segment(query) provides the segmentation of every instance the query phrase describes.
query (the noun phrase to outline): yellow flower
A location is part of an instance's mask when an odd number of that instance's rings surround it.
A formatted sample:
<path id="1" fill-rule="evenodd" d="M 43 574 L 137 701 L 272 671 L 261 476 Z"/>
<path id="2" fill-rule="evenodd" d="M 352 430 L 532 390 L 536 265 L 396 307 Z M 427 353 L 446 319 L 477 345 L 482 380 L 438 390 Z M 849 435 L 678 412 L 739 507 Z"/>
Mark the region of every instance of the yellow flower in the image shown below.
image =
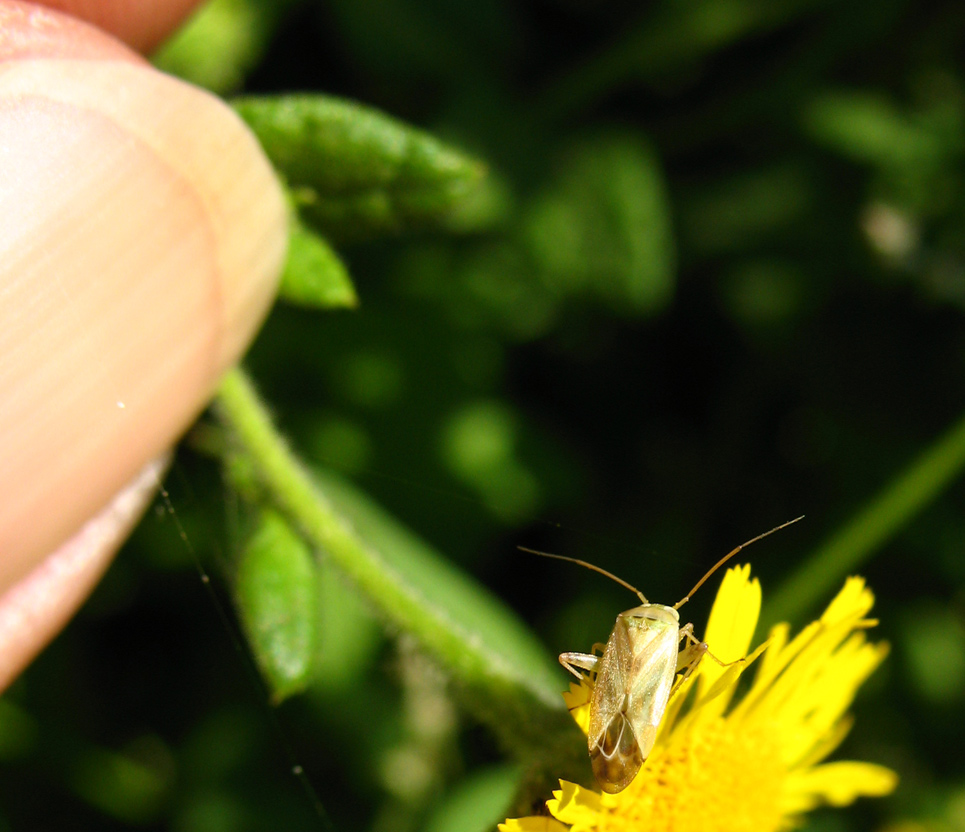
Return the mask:
<path id="1" fill-rule="evenodd" d="M 792 827 L 803 813 L 823 803 L 841 807 L 861 796 L 879 796 L 892 792 L 898 780 L 893 771 L 874 764 L 851 761 L 820 763 L 844 738 L 852 722 L 846 712 L 858 688 L 887 654 L 887 644 L 870 644 L 862 631 L 876 623 L 866 618 L 874 599 L 861 578 L 851 577 L 821 617 L 790 641 L 788 624 L 777 624 L 764 644 L 747 656 L 760 610 L 761 592 L 758 579 L 750 580 L 750 566 L 728 569 L 714 604 L 705 637 L 714 654 L 724 663 L 747 657 L 745 661 L 724 667 L 706 657 L 670 700 L 654 748 L 634 781 L 619 794 L 603 794 L 563 780 L 546 805 L 551 815 L 508 820 L 498 827 L 503 832 L 702 832 L 767 832 Z M 577 722 L 587 731 L 589 686 L 584 682 L 563 695 Z M 740 674 L 762 654 L 753 683 L 740 700 L 732 702 Z"/>

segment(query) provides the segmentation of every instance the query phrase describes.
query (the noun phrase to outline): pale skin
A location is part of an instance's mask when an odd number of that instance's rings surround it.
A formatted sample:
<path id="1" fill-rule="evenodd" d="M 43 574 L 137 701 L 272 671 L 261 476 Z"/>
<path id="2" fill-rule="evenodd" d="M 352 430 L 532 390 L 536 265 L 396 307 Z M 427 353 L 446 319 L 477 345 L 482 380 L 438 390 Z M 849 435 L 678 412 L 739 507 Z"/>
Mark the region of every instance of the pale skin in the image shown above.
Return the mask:
<path id="1" fill-rule="evenodd" d="M 238 360 L 270 306 L 285 253 L 287 218 L 280 189 L 257 143 L 228 109 L 215 98 L 154 71 L 137 52 L 153 48 L 178 26 L 198 0 L 59 0 L 42 7 L 0 0 L 0 209 L 6 219 L 0 231 L 0 691 L 66 623 L 100 578 L 116 551 L 156 492 L 168 450 L 204 407 L 223 372 Z"/>

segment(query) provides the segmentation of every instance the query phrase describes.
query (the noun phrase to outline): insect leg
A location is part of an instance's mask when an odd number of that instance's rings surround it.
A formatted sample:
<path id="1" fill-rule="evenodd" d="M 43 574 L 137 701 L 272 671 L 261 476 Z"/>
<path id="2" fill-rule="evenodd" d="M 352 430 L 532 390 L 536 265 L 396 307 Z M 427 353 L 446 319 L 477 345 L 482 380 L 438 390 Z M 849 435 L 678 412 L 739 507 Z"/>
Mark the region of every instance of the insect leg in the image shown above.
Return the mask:
<path id="1" fill-rule="evenodd" d="M 693 625 L 689 623 L 680 628 L 679 633 L 680 638 L 690 641 L 686 647 L 678 653 L 677 672 L 684 671 L 682 676 L 678 681 L 678 685 L 686 680 L 697 666 L 705 653 L 709 653 L 707 644 L 698 640 L 693 634 Z"/>
<path id="2" fill-rule="evenodd" d="M 595 674 L 602 657 L 592 654 L 587 654 L 575 652 L 560 653 L 559 661 L 564 668 L 579 679 L 583 679 L 588 674 Z"/>
<path id="3" fill-rule="evenodd" d="M 726 667 L 745 662 L 744 657 L 728 662 L 723 661 L 710 651 L 707 643 L 699 641 L 693 634 L 693 624 L 688 624 L 680 629 L 680 636 L 692 642 L 679 654 L 678 663 L 678 670 L 682 667 L 689 665 L 685 677 L 690 674 L 703 655 L 707 655 L 722 667 Z"/>

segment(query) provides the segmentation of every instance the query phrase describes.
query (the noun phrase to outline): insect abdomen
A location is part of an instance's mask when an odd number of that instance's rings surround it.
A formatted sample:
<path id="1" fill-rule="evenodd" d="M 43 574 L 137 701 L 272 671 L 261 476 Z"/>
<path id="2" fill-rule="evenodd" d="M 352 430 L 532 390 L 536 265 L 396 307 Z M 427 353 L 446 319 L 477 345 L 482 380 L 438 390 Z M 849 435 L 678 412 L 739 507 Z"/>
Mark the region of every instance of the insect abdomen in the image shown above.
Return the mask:
<path id="1" fill-rule="evenodd" d="M 621 708 L 615 713 L 604 729 L 596 744 L 590 751 L 590 759 L 594 774 L 603 791 L 613 794 L 620 792 L 633 780 L 644 762 L 644 758 L 630 722 L 626 714 L 627 702 L 625 697 Z"/>

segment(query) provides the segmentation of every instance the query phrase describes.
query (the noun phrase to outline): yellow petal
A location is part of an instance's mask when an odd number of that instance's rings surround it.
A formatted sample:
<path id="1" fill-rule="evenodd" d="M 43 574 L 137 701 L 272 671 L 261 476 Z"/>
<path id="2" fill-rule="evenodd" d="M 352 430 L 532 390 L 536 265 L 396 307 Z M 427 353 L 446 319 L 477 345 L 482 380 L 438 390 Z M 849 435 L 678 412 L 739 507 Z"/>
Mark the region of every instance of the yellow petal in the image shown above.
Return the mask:
<path id="1" fill-rule="evenodd" d="M 782 655 L 787 645 L 791 626 L 786 622 L 781 622 L 772 627 L 767 639 L 769 646 L 768 651 L 758 668 L 758 675 L 776 674 L 772 669 Z"/>
<path id="2" fill-rule="evenodd" d="M 865 642 L 863 634 L 854 634 L 851 630 L 854 622 L 844 621 L 827 628 L 822 622 L 812 639 L 767 690 L 761 693 L 755 708 L 756 717 L 770 719 L 782 734 L 783 758 L 789 766 L 799 765 L 801 760 L 812 757 L 812 752 L 849 707 L 859 687 L 886 654 L 888 645 L 870 645 Z"/>
<path id="3" fill-rule="evenodd" d="M 561 694 L 571 715 L 583 732 L 588 735 L 589 727 L 589 698 L 592 687 L 585 678 L 579 683 L 571 683 L 568 691 Z"/>
<path id="4" fill-rule="evenodd" d="M 757 580 L 750 581 L 750 565 L 729 568 L 725 575 L 711 611 L 704 638 L 711 652 L 724 664 L 743 658 L 747 653 L 756 627 L 761 605 L 761 587 Z M 727 669 L 706 656 L 701 665 L 699 687 L 701 693 L 706 692 Z"/>
<path id="5" fill-rule="evenodd" d="M 503 823 L 498 824 L 498 832 L 569 832 L 568 827 L 558 821 L 546 816 L 531 816 L 518 819 L 508 819 Z"/>
<path id="6" fill-rule="evenodd" d="M 814 759 L 814 746 L 820 745 L 827 736 L 831 734 L 850 706 L 860 686 L 888 653 L 888 644 L 872 645 L 864 642 L 863 637 L 855 650 L 847 643 L 829 659 L 814 679 L 808 696 L 798 703 L 798 718 L 801 725 L 811 736 L 803 748 L 796 749 L 785 758 L 793 765 L 800 758 Z"/>
<path id="7" fill-rule="evenodd" d="M 554 792 L 554 799 L 547 801 L 547 807 L 554 817 L 567 824 L 592 828 L 596 823 L 599 817 L 601 802 L 600 794 L 564 780 L 560 780 L 561 789 Z"/>
<path id="8" fill-rule="evenodd" d="M 749 699 L 754 699 L 755 689 L 759 690 L 768 688 L 783 671 L 812 641 L 821 628 L 821 624 L 817 622 L 811 622 L 796 636 L 789 643 L 785 643 L 789 627 L 785 624 L 776 625 L 772 630 L 770 638 L 772 645 L 758 674 L 751 692 Z"/>
<path id="9" fill-rule="evenodd" d="M 860 618 L 867 614 L 873 605 L 874 599 L 873 593 L 866 588 L 864 578 L 853 576 L 847 579 L 843 588 L 832 601 L 821 617 L 822 623 L 832 625 L 854 616 Z"/>
<path id="10" fill-rule="evenodd" d="M 816 765 L 832 753 L 843 741 L 849 733 L 854 721 L 854 717 L 849 714 L 843 717 L 830 727 L 824 735 L 816 739 L 809 750 L 797 761 L 793 765 L 798 768 L 805 769 Z"/>
<path id="11" fill-rule="evenodd" d="M 787 779 L 787 797 L 800 807 L 792 810 L 799 811 L 824 803 L 836 806 L 844 806 L 863 796 L 882 796 L 891 793 L 898 784 L 897 774 L 889 769 L 875 764 L 853 761 L 840 761 L 793 773 Z"/>
<path id="12" fill-rule="evenodd" d="M 660 737 L 670 735 L 675 729 L 678 715 L 683 705 L 688 699 L 688 695 L 691 687 L 696 681 L 700 668 L 698 667 L 697 671 L 688 678 L 675 682 L 668 705 L 658 728 L 658 739 L 654 750 L 651 755 L 658 754 L 662 743 Z"/>
<path id="13" fill-rule="evenodd" d="M 761 589 L 758 579 L 750 580 L 750 565 L 730 568 L 725 575 L 711 611 L 704 637 L 716 656 L 726 663 L 744 657 L 748 649 L 756 626 L 761 604 Z"/>
<path id="14" fill-rule="evenodd" d="M 743 660 L 728 667 L 705 692 L 700 692 L 687 711 L 676 723 L 667 724 L 667 716 L 660 727 L 665 735 L 671 731 L 685 731 L 695 724 L 712 722 L 719 719 L 726 709 L 735 691 L 740 676 L 768 647 L 767 641 Z M 671 706 L 675 706 L 674 710 L 667 708 L 675 719 L 682 700 L 686 699 L 686 690 L 682 690 L 678 700 L 671 700 Z M 703 661 L 710 663 L 712 659 L 705 658 Z"/>
<path id="15" fill-rule="evenodd" d="M 722 714 L 734 692 L 739 677 L 765 650 L 769 644 L 765 642 L 744 659 L 725 668 L 714 683 L 695 703 L 693 707 L 694 712 L 700 711 L 702 719 L 711 715 L 716 716 Z"/>
<path id="16" fill-rule="evenodd" d="M 823 621 L 807 627 L 802 635 L 808 635 L 807 643 L 796 637 L 784 652 L 793 657 L 773 680 L 758 680 L 742 704 L 743 708 L 749 707 L 751 702 L 758 718 L 771 718 L 784 725 L 798 727 L 805 717 L 821 707 L 827 696 L 833 696 L 838 705 L 850 703 L 858 686 L 875 663 L 866 661 L 853 665 L 847 657 L 854 649 L 856 642 L 846 642 L 860 619 L 854 617 L 829 625 Z M 842 642 L 848 645 L 838 661 L 838 653 L 842 648 Z"/>

